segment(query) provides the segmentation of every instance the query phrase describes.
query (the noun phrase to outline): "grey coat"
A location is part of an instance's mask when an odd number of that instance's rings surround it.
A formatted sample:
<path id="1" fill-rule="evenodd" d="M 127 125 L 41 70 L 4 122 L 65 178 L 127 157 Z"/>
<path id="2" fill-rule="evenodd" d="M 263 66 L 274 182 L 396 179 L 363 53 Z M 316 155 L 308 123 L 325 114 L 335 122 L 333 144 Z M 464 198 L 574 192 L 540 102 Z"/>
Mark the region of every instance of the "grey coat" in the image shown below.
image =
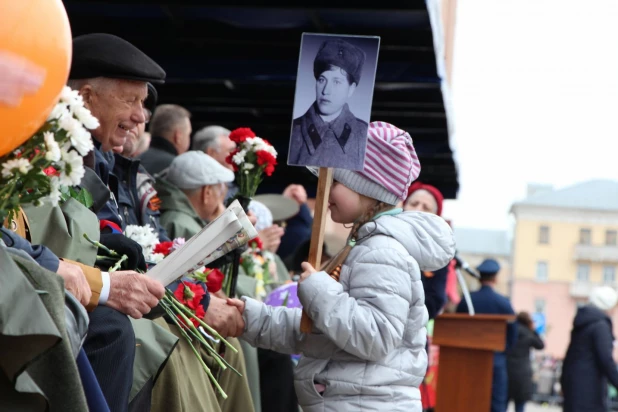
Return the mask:
<path id="1" fill-rule="evenodd" d="M 270 307 L 249 298 L 243 297 L 246 303 L 244 314 L 247 329 L 242 337 L 253 345 L 286 353 L 303 353 L 295 372 L 295 386 L 299 402 L 305 412 L 387 411 L 392 412 L 418 412 L 422 410 L 419 387 L 424 377 L 427 365 L 427 356 L 425 351 L 427 314 L 421 278 L 421 270 L 436 270 L 446 265 L 454 256 L 455 244 L 451 229 L 444 220 L 434 215 L 420 212 L 407 212 L 396 215 L 385 215 L 363 226 L 359 232 L 359 240 L 342 266 L 339 284 L 323 272 L 314 273 L 299 286 L 299 298 L 314 324 L 314 333 L 304 335 L 299 331 L 301 310 L 282 307 Z M 326 390 L 321 395 L 315 390 L 314 382 L 325 384 Z"/>

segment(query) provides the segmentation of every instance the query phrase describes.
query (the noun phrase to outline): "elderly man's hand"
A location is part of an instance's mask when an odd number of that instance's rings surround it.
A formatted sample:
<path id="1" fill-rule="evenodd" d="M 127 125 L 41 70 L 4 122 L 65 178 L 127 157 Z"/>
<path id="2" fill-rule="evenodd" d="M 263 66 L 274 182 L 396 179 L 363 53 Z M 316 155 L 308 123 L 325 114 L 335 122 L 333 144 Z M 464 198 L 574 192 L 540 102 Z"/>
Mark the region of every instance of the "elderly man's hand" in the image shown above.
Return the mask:
<path id="1" fill-rule="evenodd" d="M 79 266 L 60 260 L 58 269 L 56 273 L 64 279 L 65 289 L 72 293 L 75 297 L 82 305 L 87 306 L 91 298 L 92 293 L 83 271 Z"/>
<path id="2" fill-rule="evenodd" d="M 145 275 L 132 271 L 117 271 L 110 274 L 110 290 L 108 299 L 106 305 L 136 319 L 140 319 L 158 304 L 159 300 L 164 297 L 165 291 L 164 286 L 159 282 Z"/>
<path id="3" fill-rule="evenodd" d="M 274 253 L 277 251 L 281 242 L 281 237 L 285 234 L 284 229 L 276 224 L 264 229 L 258 233 L 258 235 L 263 244 L 263 248 Z"/>
<path id="4" fill-rule="evenodd" d="M 294 184 L 287 186 L 283 193 L 283 196 L 287 197 L 296 201 L 300 205 L 301 205 L 307 202 L 307 194 L 305 188 L 301 185 Z"/>
<path id="5" fill-rule="evenodd" d="M 210 301 L 204 320 L 207 324 L 213 328 L 224 337 L 238 337 L 244 332 L 245 324 L 243 319 L 236 307 L 227 304 L 226 300 L 217 297 L 211 294 Z"/>

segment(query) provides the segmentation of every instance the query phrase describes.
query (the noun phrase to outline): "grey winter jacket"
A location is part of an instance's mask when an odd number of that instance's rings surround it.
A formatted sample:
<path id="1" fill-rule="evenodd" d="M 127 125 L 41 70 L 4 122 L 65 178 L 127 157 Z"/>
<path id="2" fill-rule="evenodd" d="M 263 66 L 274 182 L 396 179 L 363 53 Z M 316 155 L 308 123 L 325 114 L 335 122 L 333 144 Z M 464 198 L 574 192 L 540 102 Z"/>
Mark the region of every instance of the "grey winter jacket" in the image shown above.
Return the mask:
<path id="1" fill-rule="evenodd" d="M 425 351 L 427 314 L 420 271 L 441 269 L 454 257 L 455 243 L 451 229 L 443 219 L 431 214 L 420 212 L 406 212 L 395 215 L 384 215 L 362 227 L 359 232 L 357 243 L 342 266 L 339 284 L 323 272 L 315 273 L 302 282 L 299 288 L 299 298 L 314 324 L 314 332 L 306 335 L 300 332 L 301 310 L 282 307 L 270 307 L 249 298 L 243 297 L 246 303 L 244 314 L 246 329 L 242 337 L 252 345 L 287 353 L 303 353 L 295 372 L 295 386 L 299 402 L 305 412 L 387 411 L 392 412 L 418 412 L 422 410 L 419 388 L 427 368 L 427 356 Z M 314 382 L 326 385 L 326 390 L 321 394 L 315 390 Z"/>

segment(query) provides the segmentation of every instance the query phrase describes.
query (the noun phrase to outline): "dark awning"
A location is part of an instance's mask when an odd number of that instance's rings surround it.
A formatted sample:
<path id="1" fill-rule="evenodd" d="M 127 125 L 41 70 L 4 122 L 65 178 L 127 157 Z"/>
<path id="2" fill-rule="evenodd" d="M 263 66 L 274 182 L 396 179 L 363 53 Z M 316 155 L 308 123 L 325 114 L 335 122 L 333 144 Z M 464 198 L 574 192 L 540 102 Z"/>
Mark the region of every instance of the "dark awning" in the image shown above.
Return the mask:
<path id="1" fill-rule="evenodd" d="M 250 127 L 260 136 L 268 138 L 280 153 L 280 165 L 273 177 L 265 180 L 261 191 L 281 191 L 288 183 L 300 183 L 306 186 L 311 197 L 316 179 L 301 168 L 285 166 L 292 115 L 295 80 L 302 32 L 316 32 L 381 36 L 381 44 L 371 120 L 388 121 L 408 131 L 412 136 L 422 164 L 421 180 L 441 188 L 446 198 L 455 198 L 458 188 L 457 172 L 450 146 L 444 88 L 443 69 L 437 65 L 440 45 L 436 42 L 430 19 L 439 22 L 439 17 L 428 11 L 425 1 L 382 1 L 363 8 L 351 6 L 355 2 L 339 1 L 294 1 L 281 8 L 280 2 L 220 1 L 161 0 L 148 2 L 65 0 L 74 36 L 94 32 L 113 33 L 133 43 L 152 57 L 166 70 L 168 77 L 165 85 L 158 87 L 160 103 L 178 103 L 191 111 L 194 131 L 209 124 L 218 124 L 228 128 Z"/>

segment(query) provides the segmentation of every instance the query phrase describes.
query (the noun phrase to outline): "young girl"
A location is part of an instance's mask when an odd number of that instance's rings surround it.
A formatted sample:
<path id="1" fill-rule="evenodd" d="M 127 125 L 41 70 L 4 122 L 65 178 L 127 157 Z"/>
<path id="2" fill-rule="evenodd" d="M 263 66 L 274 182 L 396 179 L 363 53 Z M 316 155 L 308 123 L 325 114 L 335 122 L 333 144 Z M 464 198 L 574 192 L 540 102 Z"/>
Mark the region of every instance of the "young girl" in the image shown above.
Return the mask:
<path id="1" fill-rule="evenodd" d="M 365 165 L 363 172 L 335 169 L 329 202 L 332 220 L 339 223 L 352 224 L 348 245 L 332 259 L 326 271 L 316 271 L 305 261 L 298 292 L 300 301 L 313 323 L 313 333 L 300 333 L 301 310 L 282 307 L 270 307 L 246 297 L 227 301 L 242 312 L 247 326 L 241 338 L 253 345 L 281 352 L 303 354 L 295 372 L 295 386 L 299 402 L 305 412 L 387 411 L 392 412 L 418 412 L 422 410 L 419 388 L 427 368 L 427 357 L 425 352 L 427 313 L 420 276 L 421 270 L 436 270 L 445 266 L 454 255 L 455 245 L 453 235 L 447 223 L 436 215 L 420 212 L 404 212 L 393 205 L 406 198 L 408 186 L 420 173 L 420 164 L 408 133 L 384 122 L 374 122 L 369 125 Z"/>

